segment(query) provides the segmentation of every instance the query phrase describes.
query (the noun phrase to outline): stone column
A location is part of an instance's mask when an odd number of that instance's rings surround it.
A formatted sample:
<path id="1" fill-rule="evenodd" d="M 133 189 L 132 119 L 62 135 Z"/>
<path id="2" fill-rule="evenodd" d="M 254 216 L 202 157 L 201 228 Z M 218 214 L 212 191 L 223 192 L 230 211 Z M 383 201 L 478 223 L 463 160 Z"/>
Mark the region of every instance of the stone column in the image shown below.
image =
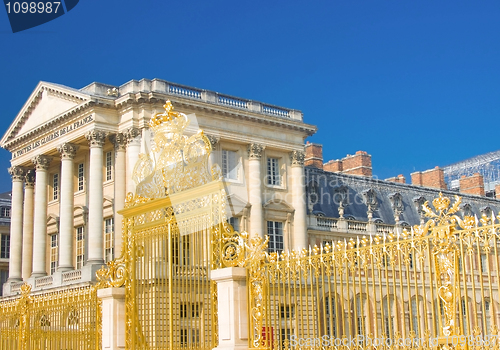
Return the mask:
<path id="1" fill-rule="evenodd" d="M 59 264 L 58 271 L 66 271 L 74 269 L 73 261 L 74 253 L 74 166 L 73 160 L 79 147 L 79 146 L 69 143 L 65 143 L 60 146 L 57 149 L 61 156 L 60 211 L 59 246 Z"/>
<path id="2" fill-rule="evenodd" d="M 217 152 L 216 149 L 217 145 L 220 141 L 220 137 L 212 135 L 204 135 L 209 139 L 212 149 L 212 151 L 209 157 L 209 170 L 211 174 L 212 165 L 216 164 L 216 156 Z"/>
<path id="3" fill-rule="evenodd" d="M 243 350 L 248 349 L 248 321 L 247 298 L 246 269 L 239 267 L 231 267 L 211 271 L 211 279 L 217 282 L 218 302 L 218 337 L 219 345 L 213 350 L 233 350 L 238 349 Z"/>
<path id="4" fill-rule="evenodd" d="M 31 277 L 40 277 L 46 275 L 46 251 L 47 229 L 47 195 L 48 175 L 47 171 L 52 158 L 44 155 L 38 155 L 31 160 L 35 164 L 36 170 L 35 193 L 34 224 L 33 243 L 33 265 Z"/>
<path id="5" fill-rule="evenodd" d="M 125 288 L 106 288 L 97 290 L 97 297 L 102 300 L 102 350 L 114 350 L 125 349 Z"/>
<path id="6" fill-rule="evenodd" d="M 23 185 L 25 174 L 25 169 L 19 166 L 12 166 L 8 170 L 12 178 L 12 195 L 11 214 L 10 237 L 10 249 L 9 272 L 8 282 L 21 281 L 22 279 L 22 244 L 23 234 L 22 230 L 23 224 Z"/>
<path id="7" fill-rule="evenodd" d="M 132 179 L 134 168 L 138 160 L 141 146 L 141 133 L 140 129 L 136 128 L 129 128 L 125 133 L 127 140 L 127 161 L 126 188 L 126 192 L 136 193 L 135 192 L 136 185 Z"/>
<path id="8" fill-rule="evenodd" d="M 109 139 L 115 145 L 115 150 L 114 183 L 114 224 L 115 238 L 114 236 L 115 244 L 115 257 L 119 257 L 121 255 L 122 243 L 122 215 L 116 213 L 120 210 L 123 209 L 126 197 L 126 159 L 125 146 L 127 140 L 125 134 L 121 133 L 110 135 Z"/>
<path id="9" fill-rule="evenodd" d="M 86 264 L 104 264 L 104 259 L 103 220 L 103 147 L 106 135 L 105 132 L 98 130 L 92 130 L 85 135 L 89 142 L 90 148 L 89 190 L 89 215 L 87 235 L 88 239 L 88 256 Z"/>
<path id="10" fill-rule="evenodd" d="M 293 208 L 295 209 L 293 227 L 294 227 L 293 238 L 293 249 L 300 249 L 308 247 L 307 225 L 306 222 L 306 199 L 304 177 L 304 163 L 305 153 L 302 151 L 294 151 L 290 153 L 291 165 L 291 180 L 292 202 Z"/>
<path id="11" fill-rule="evenodd" d="M 265 146 L 258 144 L 251 144 L 248 146 L 249 162 L 249 203 L 251 204 L 250 223 L 250 232 L 251 236 L 257 236 L 264 237 L 263 226 L 263 217 L 262 194 L 261 158 Z"/>
<path id="12" fill-rule="evenodd" d="M 24 212 L 23 219 L 23 230 L 22 263 L 22 277 L 24 281 L 31 276 L 33 259 L 33 227 L 34 191 L 35 171 L 32 169 L 27 171 L 25 178 Z"/>

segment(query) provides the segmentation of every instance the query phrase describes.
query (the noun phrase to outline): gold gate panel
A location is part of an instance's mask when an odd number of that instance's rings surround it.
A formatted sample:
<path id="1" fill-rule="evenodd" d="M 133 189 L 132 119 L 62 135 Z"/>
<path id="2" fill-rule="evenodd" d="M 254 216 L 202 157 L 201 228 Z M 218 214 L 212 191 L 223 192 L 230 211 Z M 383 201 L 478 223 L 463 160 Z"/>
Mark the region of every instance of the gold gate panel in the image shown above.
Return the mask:
<path id="1" fill-rule="evenodd" d="M 457 214 L 461 200 L 458 196 L 451 207 L 449 199 L 441 195 L 433 201 L 435 212 L 425 203 L 424 209 L 429 219 L 426 224 L 388 236 L 361 237 L 347 241 L 334 242 L 306 250 L 267 254 L 267 240 L 257 237 L 248 241 L 244 235 L 239 238 L 241 243 L 238 249 L 245 250 L 245 258 L 238 263 L 248 269 L 250 333 L 249 347 L 267 349 L 365 349 L 456 348 L 499 349 L 500 302 L 498 290 L 500 275 L 499 257 L 500 243 L 500 216 L 484 216 L 479 220 L 473 217 L 460 218 Z"/>
<path id="2" fill-rule="evenodd" d="M 36 295 L 30 295 L 31 287 L 25 283 L 21 288 L 21 298 L 0 302 L 0 349 L 18 350 L 41 349 L 55 350 L 66 349 L 82 350 L 87 349 L 101 349 L 101 304 L 97 297 L 97 287 L 89 286 L 57 291 Z"/>

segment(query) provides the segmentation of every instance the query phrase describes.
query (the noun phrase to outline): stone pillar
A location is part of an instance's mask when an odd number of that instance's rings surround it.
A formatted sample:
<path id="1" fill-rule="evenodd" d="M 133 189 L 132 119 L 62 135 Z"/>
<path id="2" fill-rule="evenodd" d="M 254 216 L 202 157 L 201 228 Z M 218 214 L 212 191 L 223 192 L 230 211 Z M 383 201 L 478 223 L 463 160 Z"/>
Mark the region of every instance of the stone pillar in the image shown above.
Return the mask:
<path id="1" fill-rule="evenodd" d="M 247 298 L 246 269 L 238 267 L 230 267 L 211 271 L 211 279 L 217 282 L 218 302 L 218 335 L 219 345 L 214 349 L 227 350 L 239 349 L 241 350 L 248 349 L 248 321 Z"/>
<path id="2" fill-rule="evenodd" d="M 259 144 L 251 144 L 248 146 L 249 162 L 249 203 L 251 204 L 250 223 L 250 232 L 251 236 L 257 236 L 264 237 L 263 226 L 263 215 L 262 192 L 261 160 L 262 154 L 265 147 Z"/>
<path id="3" fill-rule="evenodd" d="M 291 180 L 292 202 L 293 208 L 295 209 L 294 216 L 294 221 L 293 225 L 294 229 L 293 236 L 293 249 L 300 249 L 308 247 L 307 225 L 306 222 L 306 199 L 304 177 L 304 161 L 305 155 L 303 151 L 294 151 L 290 153 L 291 165 Z"/>
<path id="4" fill-rule="evenodd" d="M 32 169 L 27 171 L 25 178 L 24 212 L 23 213 L 23 230 L 22 263 L 22 276 L 23 280 L 30 278 L 32 272 L 33 254 L 33 227 L 34 191 L 35 171 Z"/>
<path id="5" fill-rule="evenodd" d="M 66 271 L 74 269 L 73 261 L 74 253 L 74 166 L 73 160 L 79 147 L 79 146 L 69 143 L 64 143 L 56 149 L 61 155 L 61 169 L 60 200 L 60 217 L 59 240 L 59 264 L 58 271 Z"/>
<path id="6" fill-rule="evenodd" d="M 22 279 L 22 244 L 23 234 L 22 230 L 23 224 L 23 185 L 25 174 L 25 169 L 19 166 L 12 166 L 8 170 L 12 178 L 12 194 L 10 236 L 10 249 L 9 272 L 8 282 L 21 281 Z"/>
<path id="7" fill-rule="evenodd" d="M 90 148 L 89 189 L 89 209 L 87 237 L 88 237 L 88 257 L 85 264 L 104 264 L 103 217 L 103 147 L 106 135 L 105 132 L 98 130 L 92 130 L 85 135 L 89 142 Z"/>
<path id="8" fill-rule="evenodd" d="M 126 190 L 127 194 L 128 192 L 135 193 L 135 189 L 136 185 L 132 179 L 134 168 L 138 160 L 141 146 L 141 133 L 140 129 L 136 128 L 129 128 L 125 134 L 127 138 L 127 158 Z"/>
<path id="9" fill-rule="evenodd" d="M 102 300 L 102 350 L 112 350 L 125 349 L 125 288 L 106 288 L 97 290 L 97 297 Z"/>
<path id="10" fill-rule="evenodd" d="M 52 158 L 44 155 L 38 155 L 31 160 L 35 164 L 36 170 L 35 193 L 34 224 L 33 243 L 33 265 L 31 277 L 40 277 L 46 275 L 46 251 L 47 229 L 47 195 L 48 175 L 47 171 Z"/>
<path id="11" fill-rule="evenodd" d="M 127 140 L 125 134 L 121 133 L 110 135 L 109 139 L 114 144 L 115 148 L 114 186 L 114 218 L 115 234 L 114 238 L 115 242 L 115 257 L 119 257 L 121 255 L 122 243 L 122 215 L 117 213 L 119 210 L 123 209 L 126 197 L 126 153 L 125 146 Z"/>

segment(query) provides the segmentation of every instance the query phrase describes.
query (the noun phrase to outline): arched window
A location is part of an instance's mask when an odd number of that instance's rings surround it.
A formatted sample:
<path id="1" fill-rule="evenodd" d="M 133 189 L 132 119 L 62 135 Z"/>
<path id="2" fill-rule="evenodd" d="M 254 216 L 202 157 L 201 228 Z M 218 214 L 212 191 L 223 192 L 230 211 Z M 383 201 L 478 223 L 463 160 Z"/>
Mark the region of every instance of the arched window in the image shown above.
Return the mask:
<path id="1" fill-rule="evenodd" d="M 324 313 L 323 322 L 323 335 L 328 335 L 332 338 L 336 338 L 342 335 L 342 324 L 343 320 L 341 308 L 340 303 L 338 299 L 335 295 L 327 294 L 323 300 L 323 305 L 320 305 L 321 309 L 321 313 Z"/>
<path id="2" fill-rule="evenodd" d="M 395 317 L 397 313 L 395 300 L 393 295 L 388 295 L 383 300 L 383 333 L 385 333 L 386 337 L 392 339 L 396 331 Z"/>

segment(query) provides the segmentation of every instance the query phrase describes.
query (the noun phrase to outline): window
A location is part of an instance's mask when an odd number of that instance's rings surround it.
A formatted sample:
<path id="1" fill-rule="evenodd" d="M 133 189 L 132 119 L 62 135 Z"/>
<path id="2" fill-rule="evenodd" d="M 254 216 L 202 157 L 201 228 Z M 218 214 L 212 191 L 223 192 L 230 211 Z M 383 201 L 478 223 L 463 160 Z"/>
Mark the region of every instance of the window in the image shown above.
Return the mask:
<path id="1" fill-rule="evenodd" d="M 267 233 L 269 238 L 268 247 L 268 252 L 278 252 L 283 251 L 284 247 L 283 240 L 283 222 L 267 221 Z"/>
<path id="2" fill-rule="evenodd" d="M 393 307 L 394 308 L 393 304 L 394 300 L 391 296 L 389 300 L 387 296 L 383 301 L 384 322 L 385 328 L 385 334 L 387 338 L 391 338 L 393 337 L 394 329 L 394 312 Z"/>
<path id="3" fill-rule="evenodd" d="M 11 209 L 8 207 L 2 207 L 1 209 L 1 213 L 0 215 L 3 217 L 10 217 L 10 213 Z"/>
<path id="4" fill-rule="evenodd" d="M 83 163 L 79 163 L 78 166 L 78 191 L 83 191 L 84 189 L 84 165 Z"/>
<path id="5" fill-rule="evenodd" d="M 191 303 L 187 302 L 185 303 L 181 303 L 180 306 L 180 317 L 183 318 L 191 317 L 192 318 L 196 318 L 200 317 L 201 304 L 199 303 Z"/>
<path id="6" fill-rule="evenodd" d="M 80 226 L 76 228 L 76 269 L 79 269 L 83 267 L 84 263 L 84 226 Z"/>
<path id="7" fill-rule="evenodd" d="M 228 150 L 222 150 L 222 174 L 225 179 L 236 180 L 238 179 L 238 167 L 239 161 L 237 152 Z"/>
<path id="8" fill-rule="evenodd" d="M 282 320 L 293 318 L 294 318 L 294 306 L 292 305 L 281 305 L 280 308 L 280 316 Z"/>
<path id="9" fill-rule="evenodd" d="M 336 320 L 337 317 L 336 312 L 336 299 L 330 296 L 327 296 L 324 300 L 325 306 L 324 304 L 325 310 L 325 334 L 327 335 L 331 335 L 337 337 L 337 333 Z"/>
<path id="10" fill-rule="evenodd" d="M 50 252 L 50 274 L 54 274 L 56 272 L 58 263 L 58 234 L 54 234 L 50 236 L 51 245 Z"/>
<path id="11" fill-rule="evenodd" d="M 418 338 L 419 332 L 419 325 L 418 323 L 419 319 L 417 307 L 417 301 L 414 297 L 411 301 L 411 305 L 412 325 L 412 329 L 415 333 Z"/>
<path id="12" fill-rule="evenodd" d="M 2 234 L 1 237 L 0 254 L 0 258 L 8 259 L 10 256 L 10 235 Z"/>
<path id="13" fill-rule="evenodd" d="M 463 335 L 467 335 L 468 324 L 467 319 L 467 303 L 465 299 L 462 299 L 461 301 L 462 315 L 462 323 L 463 327 L 462 332 Z"/>
<path id="14" fill-rule="evenodd" d="M 239 232 L 239 218 L 237 217 L 232 217 L 228 220 L 229 224 L 233 227 L 233 230 Z"/>
<path id="15" fill-rule="evenodd" d="M 280 186 L 281 184 L 281 178 L 279 168 L 279 159 L 277 158 L 268 158 L 267 161 L 267 184 L 270 185 Z"/>
<path id="16" fill-rule="evenodd" d="M 483 334 L 485 335 L 489 335 L 491 330 L 491 319 L 490 306 L 490 302 L 487 300 L 484 301 L 485 318 L 486 322 L 485 327 L 485 329 L 483 329 Z"/>
<path id="17" fill-rule="evenodd" d="M 3 294 L 3 290 L 2 285 L 7 281 L 8 277 L 8 270 L 0 270 L 0 296 L 4 295 Z"/>
<path id="18" fill-rule="evenodd" d="M 104 229 L 105 235 L 104 239 L 105 245 L 105 262 L 109 262 L 109 261 L 113 260 L 114 252 L 114 222 L 113 218 L 107 218 L 109 219 L 105 219 L 105 231 Z"/>
<path id="19" fill-rule="evenodd" d="M 59 196 L 59 174 L 55 173 L 57 174 L 53 174 L 53 179 L 52 183 L 53 187 L 52 198 L 54 200 L 58 200 Z"/>
<path id="20" fill-rule="evenodd" d="M 480 255 L 481 271 L 483 273 L 487 273 L 488 267 L 488 261 L 487 256 L 486 254 L 482 254 Z"/>
<path id="21" fill-rule="evenodd" d="M 188 265 L 190 261 L 189 257 L 190 241 L 190 236 L 186 235 L 179 238 L 179 236 L 172 238 L 173 258 L 173 265 Z"/>
<path id="22" fill-rule="evenodd" d="M 105 157 L 106 175 L 105 179 L 108 181 L 112 180 L 112 152 L 106 152 Z"/>

